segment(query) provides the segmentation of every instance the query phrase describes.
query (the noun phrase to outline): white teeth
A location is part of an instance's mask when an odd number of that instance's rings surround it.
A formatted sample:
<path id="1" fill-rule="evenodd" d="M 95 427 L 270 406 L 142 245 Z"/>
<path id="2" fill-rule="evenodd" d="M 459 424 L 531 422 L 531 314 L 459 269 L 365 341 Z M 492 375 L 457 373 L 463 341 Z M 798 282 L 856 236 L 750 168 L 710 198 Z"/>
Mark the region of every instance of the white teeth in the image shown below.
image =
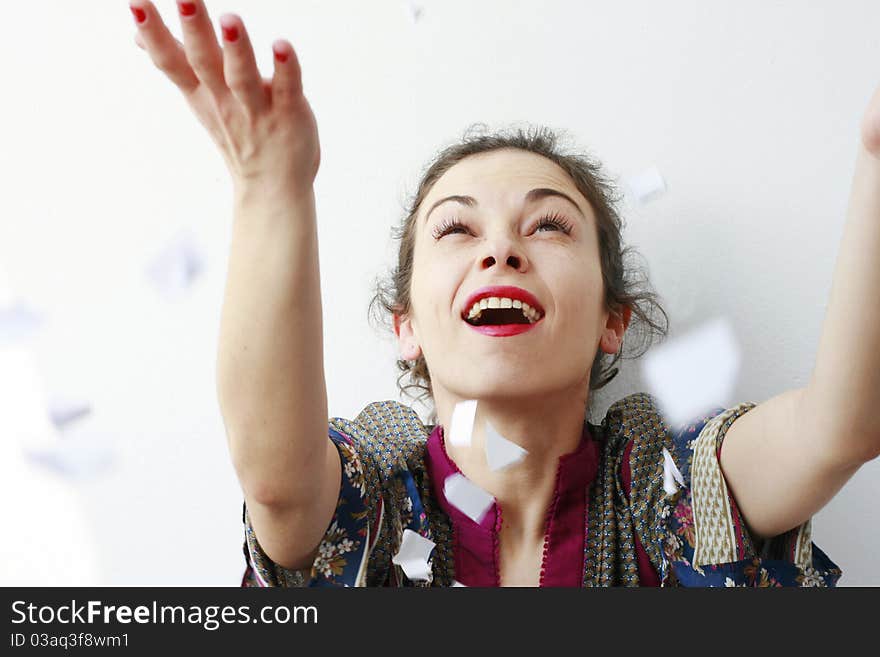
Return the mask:
<path id="1" fill-rule="evenodd" d="M 503 309 L 510 308 L 514 308 L 521 309 L 525 317 L 532 323 L 537 322 L 541 317 L 540 312 L 520 300 L 500 297 L 488 297 L 474 303 L 470 309 L 467 316 L 469 320 L 480 316 L 482 310 L 489 308 L 499 308 Z"/>

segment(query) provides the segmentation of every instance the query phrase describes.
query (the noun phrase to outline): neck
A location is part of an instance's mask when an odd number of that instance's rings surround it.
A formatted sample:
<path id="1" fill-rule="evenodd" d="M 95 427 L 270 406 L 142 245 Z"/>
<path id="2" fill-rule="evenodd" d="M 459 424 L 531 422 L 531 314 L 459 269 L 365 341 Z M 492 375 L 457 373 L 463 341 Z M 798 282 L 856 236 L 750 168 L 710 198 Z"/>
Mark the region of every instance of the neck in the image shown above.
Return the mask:
<path id="1" fill-rule="evenodd" d="M 478 402 L 471 447 L 455 446 L 446 441 L 447 453 L 467 478 L 494 496 L 502 511 L 504 531 L 512 543 L 541 540 L 544 535 L 546 513 L 553 496 L 559 457 L 577 450 L 582 437 L 587 396 L 569 392 L 537 400 L 519 399 L 482 399 Z M 521 461 L 497 471 L 490 470 L 485 454 L 485 430 L 487 420 L 501 436 L 525 449 L 528 453 Z M 453 408 L 460 398 L 445 404 L 438 399 L 438 419 L 444 427 L 449 427 Z"/>

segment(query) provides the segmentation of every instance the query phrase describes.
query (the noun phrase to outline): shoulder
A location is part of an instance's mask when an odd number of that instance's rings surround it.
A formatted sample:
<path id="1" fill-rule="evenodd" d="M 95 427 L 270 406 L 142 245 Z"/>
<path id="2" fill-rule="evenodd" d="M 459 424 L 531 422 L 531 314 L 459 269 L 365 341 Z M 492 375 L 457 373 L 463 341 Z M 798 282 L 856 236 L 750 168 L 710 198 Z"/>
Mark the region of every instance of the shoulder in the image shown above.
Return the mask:
<path id="1" fill-rule="evenodd" d="M 330 419 L 330 435 L 341 451 L 350 450 L 356 451 L 361 457 L 370 459 L 389 474 L 405 463 L 412 466 L 422 461 L 426 442 L 430 432 L 415 411 L 407 405 L 391 400 L 371 402 L 352 420 L 336 417 Z"/>
<path id="2" fill-rule="evenodd" d="M 728 429 L 737 418 L 755 407 L 755 403 L 747 402 L 728 408 L 721 406 L 711 407 L 697 414 L 689 421 L 680 425 L 669 425 L 664 418 L 657 398 L 645 391 L 628 395 L 610 406 L 602 423 L 603 428 L 609 440 L 616 444 L 619 451 L 646 452 L 660 456 L 664 448 L 668 450 L 686 479 L 690 479 L 690 466 L 695 448 L 703 445 L 719 449 Z"/>

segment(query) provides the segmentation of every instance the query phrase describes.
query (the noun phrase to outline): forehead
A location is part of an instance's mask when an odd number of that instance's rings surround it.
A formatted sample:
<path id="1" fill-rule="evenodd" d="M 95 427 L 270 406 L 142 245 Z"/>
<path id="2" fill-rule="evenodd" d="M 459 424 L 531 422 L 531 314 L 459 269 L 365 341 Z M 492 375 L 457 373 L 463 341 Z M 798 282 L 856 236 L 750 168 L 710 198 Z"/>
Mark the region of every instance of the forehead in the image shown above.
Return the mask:
<path id="1" fill-rule="evenodd" d="M 588 213 L 590 205 L 580 193 L 572 180 L 561 167 L 547 158 L 531 152 L 514 149 L 503 149 L 470 156 L 454 165 L 439 178 L 423 201 L 421 208 L 422 217 L 436 199 L 455 194 L 473 196 L 482 204 L 518 206 L 526 192 L 536 187 L 547 187 L 563 191 L 573 198 Z"/>

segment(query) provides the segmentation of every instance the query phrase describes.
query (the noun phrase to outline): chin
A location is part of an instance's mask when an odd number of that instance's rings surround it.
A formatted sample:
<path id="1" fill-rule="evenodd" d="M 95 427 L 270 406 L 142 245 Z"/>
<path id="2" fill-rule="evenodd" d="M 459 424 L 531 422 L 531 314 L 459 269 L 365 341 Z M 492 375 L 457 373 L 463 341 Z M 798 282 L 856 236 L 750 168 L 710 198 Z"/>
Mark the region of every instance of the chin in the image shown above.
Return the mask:
<path id="1" fill-rule="evenodd" d="M 506 376 L 502 373 L 496 373 L 488 377 L 483 374 L 479 374 L 468 380 L 466 385 L 460 385 L 465 382 L 459 382 L 459 387 L 469 391 L 469 398 L 485 399 L 500 398 L 509 399 L 547 395 L 559 390 L 559 386 L 545 380 L 536 380 L 533 372 L 520 372 Z"/>

